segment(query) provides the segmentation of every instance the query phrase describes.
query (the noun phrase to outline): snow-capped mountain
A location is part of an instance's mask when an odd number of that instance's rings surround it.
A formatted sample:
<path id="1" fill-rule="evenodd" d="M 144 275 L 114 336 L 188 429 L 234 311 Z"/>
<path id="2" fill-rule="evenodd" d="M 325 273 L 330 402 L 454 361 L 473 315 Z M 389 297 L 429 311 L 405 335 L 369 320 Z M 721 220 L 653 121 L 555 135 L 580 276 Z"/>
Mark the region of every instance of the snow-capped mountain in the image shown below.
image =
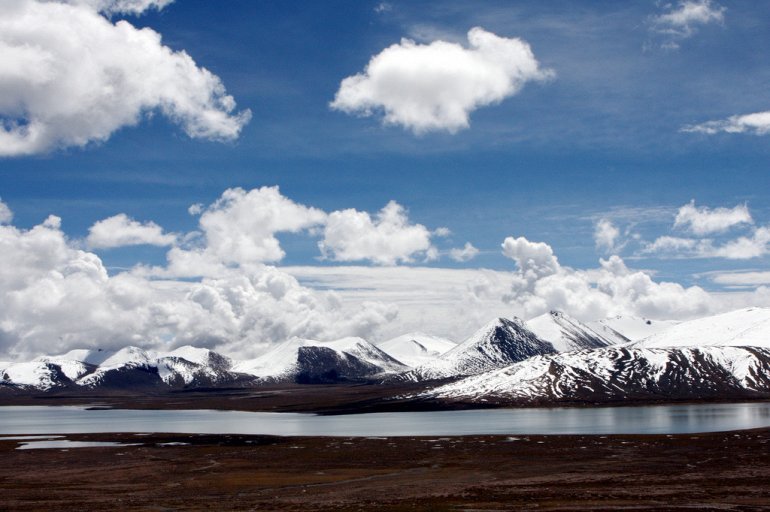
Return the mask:
<path id="1" fill-rule="evenodd" d="M 459 402 L 496 404 L 567 402 L 581 401 L 602 402 L 634 399 L 647 400 L 709 398 L 744 398 L 770 395 L 770 349 L 741 347 L 720 347 L 645 349 L 621 347 L 611 347 L 600 349 L 535 357 L 506 367 L 456 381 L 433 389 L 416 397 Z"/>
<path id="2" fill-rule="evenodd" d="M 683 322 L 634 343 L 633 346 L 643 348 L 670 347 L 739 346 L 748 346 L 770 348 L 770 308 L 747 308 L 726 313 Z"/>
<path id="3" fill-rule="evenodd" d="M 395 359 L 409 366 L 414 367 L 427 363 L 435 359 L 444 353 L 454 348 L 457 344 L 449 340 L 422 333 L 408 333 L 380 343 L 376 346 Z"/>
<path id="4" fill-rule="evenodd" d="M 360 338 L 351 337 L 329 342 L 295 338 L 287 341 L 269 352 L 258 358 L 237 363 L 234 368 L 238 372 L 251 375 L 264 381 L 330 382 L 344 380 L 361 380 L 405 371 L 408 367 L 367 341 Z"/>
<path id="5" fill-rule="evenodd" d="M 126 347 L 117 351 L 95 350 L 75 350 L 59 356 L 43 356 L 33 361 L 0 365 L 0 383 L 10 386 L 44 390 L 75 385 L 88 388 L 105 387 L 126 387 L 210 385 L 220 382 L 233 382 L 240 377 L 231 370 L 232 363 L 228 358 L 207 349 L 183 347 L 167 353 L 152 353 L 136 347 Z"/>
<path id="6" fill-rule="evenodd" d="M 548 354 L 556 352 L 552 344 L 542 340 L 526 328 L 519 319 L 512 320 L 499 318 L 490 322 L 457 346 L 429 363 L 424 364 L 405 374 L 404 379 L 413 381 L 440 379 L 479 374 L 488 370 L 500 368 L 536 355 Z"/>
<path id="7" fill-rule="evenodd" d="M 71 380 L 64 374 L 59 366 L 49 363 L 40 361 L 14 363 L 6 362 L 0 362 L 0 385 L 5 385 L 25 389 L 31 388 L 42 390 L 47 390 L 71 383 Z"/>
<path id="8" fill-rule="evenodd" d="M 562 352 L 605 347 L 629 342 L 628 338 L 610 329 L 606 328 L 595 330 L 583 323 L 559 311 L 551 311 L 525 322 L 526 327 L 539 338 L 552 344 L 556 351 Z"/>
<path id="9" fill-rule="evenodd" d="M 668 320 L 655 320 L 634 316 L 617 316 L 605 319 L 586 323 L 590 328 L 599 333 L 607 332 L 610 337 L 613 333 L 618 334 L 632 341 L 636 341 L 666 330 L 678 324 L 678 321 Z"/>

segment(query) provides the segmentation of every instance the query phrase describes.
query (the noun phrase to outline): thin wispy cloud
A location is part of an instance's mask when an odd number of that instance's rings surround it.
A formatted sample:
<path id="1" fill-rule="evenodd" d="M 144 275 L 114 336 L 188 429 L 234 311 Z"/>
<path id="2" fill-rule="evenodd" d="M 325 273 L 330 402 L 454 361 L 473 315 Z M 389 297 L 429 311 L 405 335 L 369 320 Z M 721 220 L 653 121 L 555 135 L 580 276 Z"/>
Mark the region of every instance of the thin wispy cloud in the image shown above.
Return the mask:
<path id="1" fill-rule="evenodd" d="M 711 209 L 707 207 L 696 207 L 694 199 L 688 204 L 680 207 L 674 222 L 674 227 L 685 229 L 696 235 L 705 235 L 724 232 L 736 226 L 753 223 L 752 217 L 746 204 L 736 206 L 732 208 L 720 207 Z"/>
<path id="2" fill-rule="evenodd" d="M 770 133 L 770 111 L 764 111 L 750 114 L 737 115 L 721 120 L 708 121 L 698 124 L 686 125 L 679 131 L 693 133 L 701 133 L 709 135 L 713 135 L 721 132 L 734 134 L 745 133 L 749 133 L 759 135 L 765 135 Z"/>
<path id="3" fill-rule="evenodd" d="M 680 42 L 695 35 L 700 27 L 711 24 L 720 24 L 724 22 L 726 8 L 711 0 L 686 0 L 673 4 L 665 4 L 662 8 L 662 12 L 650 18 L 650 30 L 663 39 L 661 46 L 668 49 L 675 49 L 679 47 Z"/>

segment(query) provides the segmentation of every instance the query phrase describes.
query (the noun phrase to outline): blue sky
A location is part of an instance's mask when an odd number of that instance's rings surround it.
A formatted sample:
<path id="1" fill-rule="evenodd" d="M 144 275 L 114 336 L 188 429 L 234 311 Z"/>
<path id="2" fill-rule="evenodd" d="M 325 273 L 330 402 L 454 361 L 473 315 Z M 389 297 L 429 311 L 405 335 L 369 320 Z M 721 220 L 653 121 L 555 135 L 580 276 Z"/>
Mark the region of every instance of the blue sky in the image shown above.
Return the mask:
<path id="1" fill-rule="evenodd" d="M 663 235 L 720 245 L 755 234 L 770 221 L 768 139 L 759 126 L 736 133 L 706 129 L 704 123 L 770 110 L 770 55 L 765 50 L 770 44 L 770 5 L 753 2 L 454 2 L 281 2 L 177 0 L 157 10 L 101 15 L 156 31 L 170 50 L 186 52 L 196 64 L 217 76 L 237 104 L 234 112 L 251 110 L 251 120 L 226 142 L 187 135 L 178 121 L 156 108 L 147 109 L 136 126 L 124 125 L 103 140 L 80 145 L 60 144 L 29 154 L 0 158 L 0 198 L 13 212 L 13 226 L 27 231 L 51 214 L 58 215 L 70 244 L 94 252 L 113 276 L 138 264 L 164 266 L 169 246 L 133 245 L 107 249 L 83 246 L 92 224 L 121 212 L 141 223 L 153 222 L 172 234 L 200 231 L 198 216 L 188 214 L 190 204 L 212 205 L 228 188 L 252 189 L 276 185 L 289 200 L 328 212 L 352 209 L 374 215 L 392 199 L 406 209 L 409 224 L 451 229 L 451 235 L 430 238 L 440 257 L 425 262 L 422 254 L 401 266 L 522 271 L 500 248 L 506 236 L 547 243 L 563 267 L 597 269 L 599 259 L 618 254 L 630 268 L 643 270 L 654 279 L 721 292 L 732 290 L 730 280 L 714 281 L 714 275 L 735 270 L 762 271 L 767 268 L 766 242 L 755 256 L 704 249 L 650 250 L 650 244 Z M 526 41 L 541 69 L 553 71 L 549 78 L 528 80 L 521 89 L 487 105 L 470 109 L 468 128 L 417 133 L 405 125 L 383 124 L 381 111 L 365 117 L 330 108 L 343 79 L 363 72 L 371 58 L 407 37 L 424 46 L 440 41 L 468 47 L 467 32 L 477 26 L 501 38 Z M 320 260 L 319 232 L 303 228 L 298 233 L 277 232 L 285 257 L 269 262 L 284 267 L 380 266 L 372 258 Z M 698 234 L 686 223 L 673 228 L 676 214 L 693 199 L 701 217 L 747 204 L 752 222 L 736 222 Z M 602 218 L 619 230 L 612 247 L 597 247 L 594 230 Z M 714 18 L 661 21 L 689 6 L 706 8 Z M 458 263 L 446 253 L 468 242 L 480 251 L 474 259 Z M 0 105 L 4 124 L 24 120 L 24 105 Z M 741 289 L 743 294 L 768 280 L 760 275 Z M 687 126 L 701 126 L 700 131 L 684 131 Z"/>

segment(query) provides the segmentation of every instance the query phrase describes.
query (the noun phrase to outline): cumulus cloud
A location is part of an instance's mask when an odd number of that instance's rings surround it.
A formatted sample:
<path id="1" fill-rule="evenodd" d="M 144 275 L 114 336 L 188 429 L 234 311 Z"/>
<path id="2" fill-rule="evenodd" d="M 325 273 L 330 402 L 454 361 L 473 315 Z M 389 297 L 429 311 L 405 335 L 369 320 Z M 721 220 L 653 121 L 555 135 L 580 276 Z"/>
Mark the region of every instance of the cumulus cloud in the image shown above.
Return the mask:
<path id="1" fill-rule="evenodd" d="M 643 242 L 638 254 L 677 258 L 720 258 L 736 260 L 757 258 L 770 253 L 770 227 L 753 227 L 754 221 L 746 204 L 738 205 L 732 208 L 720 207 L 716 208 L 696 207 L 694 200 L 680 207 L 674 221 L 673 228 L 687 231 L 695 237 L 687 237 L 666 235 L 660 236 L 651 242 Z M 715 235 L 723 235 L 730 230 L 742 226 L 750 227 L 750 234 L 731 239 L 725 236 L 715 237 Z"/>
<path id="2" fill-rule="evenodd" d="M 136 0 L 63 3 L 59 1 L 16 0 L 0 3 L 0 98 L 0 156 L 16 156 L 40 153 L 57 148 L 105 141 L 120 128 L 138 124 L 145 115 L 158 111 L 180 126 L 190 137 L 217 140 L 235 139 L 251 116 L 248 110 L 236 112 L 234 99 L 227 94 L 221 80 L 206 69 L 197 66 L 191 57 L 183 51 L 175 52 L 162 44 L 160 34 L 148 28 L 138 29 L 123 19 L 113 23 L 95 10 L 138 13 L 150 6 L 161 7 L 166 3 Z"/>
<path id="3" fill-rule="evenodd" d="M 551 275 L 559 271 L 561 267 L 552 249 L 548 244 L 541 242 L 531 242 L 524 237 L 512 238 L 514 237 L 507 237 L 502 244 L 503 254 L 507 257 L 514 260 L 521 274 L 528 280 L 534 280 L 546 276 Z"/>
<path id="4" fill-rule="evenodd" d="M 329 226 L 335 216 L 343 227 L 358 226 L 358 231 L 341 230 L 347 242 L 357 237 L 368 241 L 361 246 L 342 245 L 332 254 L 384 263 L 429 256 L 431 232 L 426 227 L 410 223 L 402 207 L 393 201 L 374 217 L 350 209 L 328 214 L 283 197 L 276 187 L 251 190 L 229 189 L 211 205 L 200 208 L 199 232 L 180 235 L 168 254 L 168 266 L 157 268 L 137 267 L 110 275 L 98 255 L 82 249 L 79 241 L 67 238 L 56 215 L 27 230 L 0 222 L 0 355 L 11 357 L 63 352 L 76 347 L 115 349 L 131 343 L 150 349 L 167 349 L 186 344 L 211 347 L 237 357 L 251 357 L 292 336 L 330 340 L 351 334 L 374 340 L 418 329 L 459 340 L 495 316 L 531 317 L 556 308 L 587 321 L 621 313 L 657 318 L 688 318 L 734 307 L 770 304 L 770 290 L 762 288 L 741 295 L 708 293 L 704 289 L 655 280 L 647 273 L 630 269 L 618 255 L 599 261 L 598 268 L 574 269 L 560 263 L 550 244 L 509 236 L 502 244 L 503 253 L 516 263 L 510 271 L 384 266 L 276 268 L 263 263 L 284 254 L 274 235 Z M 758 228 L 748 242 L 770 244 L 770 229 Z M 714 251 L 745 251 L 739 238 L 734 244 L 713 245 Z M 117 225 L 144 228 L 151 225 L 124 217 Z M 394 240 L 393 248 L 383 240 Z"/>
<path id="5" fill-rule="evenodd" d="M 381 111 L 384 124 L 401 126 L 418 134 L 433 131 L 445 131 L 454 133 L 469 126 L 469 114 L 478 108 L 497 103 L 517 93 L 528 81 L 543 81 L 555 75 L 552 71 L 542 69 L 528 44 L 521 39 L 501 37 L 476 26 L 468 32 L 468 49 L 454 43 L 438 40 L 428 44 L 419 44 L 407 38 L 385 49 L 371 59 L 363 72 L 343 79 L 330 108 L 367 117 Z"/>
<path id="6" fill-rule="evenodd" d="M 721 132 L 732 133 L 753 133 L 757 135 L 764 135 L 770 132 L 770 111 L 761 112 L 742 115 L 735 115 L 723 120 L 708 121 L 703 123 L 684 126 L 680 131 L 687 132 L 693 132 L 711 135 Z"/>
<path id="7" fill-rule="evenodd" d="M 719 207 L 712 209 L 705 207 L 696 207 L 693 199 L 691 202 L 680 207 L 675 219 L 674 228 L 684 228 L 696 235 L 705 235 L 724 232 L 735 226 L 743 224 L 752 224 L 753 220 L 746 204 L 736 206 L 732 208 Z"/>
<path id="8" fill-rule="evenodd" d="M 671 4 L 665 4 L 664 11 L 660 14 L 652 17 L 650 26 L 653 31 L 667 38 L 662 46 L 672 48 L 678 47 L 678 41 L 689 38 L 695 34 L 699 26 L 715 23 L 720 24 L 724 22 L 724 14 L 727 9 L 711 0 L 687 0 L 679 2 L 675 5 Z"/>
<path id="9" fill-rule="evenodd" d="M 282 195 L 278 187 L 263 187 L 247 191 L 241 188 L 229 188 L 212 204 L 205 208 L 197 204 L 188 211 L 194 214 L 200 214 L 199 225 L 201 236 L 196 246 L 185 248 L 174 247 L 168 254 L 169 265 L 168 272 L 182 276 L 196 276 L 217 274 L 227 266 L 239 266 L 280 261 L 285 255 L 275 234 L 282 233 L 295 233 L 322 224 L 326 221 L 326 214 L 321 210 L 296 203 Z"/>
<path id="10" fill-rule="evenodd" d="M 616 242 L 620 234 L 619 230 L 609 219 L 601 219 L 595 224 L 594 237 L 595 244 L 598 249 L 604 250 L 607 252 L 612 252 L 616 250 Z"/>
<path id="11" fill-rule="evenodd" d="M 393 320 L 399 311 L 393 305 L 372 302 L 344 305 L 334 292 L 316 291 L 303 286 L 293 277 L 274 267 L 259 265 L 227 270 L 218 276 L 197 281 L 149 278 L 136 270 L 124 271 L 110 277 L 98 255 L 77 248 L 62 232 L 60 218 L 52 216 L 28 230 L 0 224 L 0 354 L 31 355 L 62 352 L 77 347 L 114 349 L 130 344 L 157 349 L 166 349 L 189 343 L 218 349 L 236 355 L 251 356 L 266 349 L 272 343 L 296 336 L 330 339 L 351 335 L 370 337 L 377 328 Z"/>
<path id="12" fill-rule="evenodd" d="M 686 287 L 674 282 L 658 281 L 646 272 L 630 269 L 620 257 L 615 255 L 601 260 L 596 268 L 575 269 L 561 265 L 548 243 L 530 241 L 522 237 L 510 237 L 506 239 L 509 254 L 517 256 L 516 268 L 510 271 L 413 267 L 286 267 L 285 271 L 300 278 L 303 283 L 325 289 L 334 289 L 343 302 L 384 301 L 399 307 L 398 319 L 381 330 L 387 337 L 418 330 L 461 340 L 495 316 L 530 318 L 554 309 L 561 310 L 584 321 L 591 321 L 615 315 L 634 315 L 657 319 L 686 319 L 745 306 L 770 304 L 770 296 L 763 290 L 738 295 L 710 293 L 697 286 Z"/>
<path id="13" fill-rule="evenodd" d="M 480 251 L 469 242 L 465 242 L 467 243 L 461 248 L 454 248 L 450 250 L 449 255 L 452 260 L 459 262 L 466 262 L 471 260 L 477 256 Z"/>
<path id="14" fill-rule="evenodd" d="M 716 304 L 711 296 L 699 287 L 686 288 L 676 283 L 656 282 L 646 273 L 629 269 L 619 256 L 615 255 L 601 261 L 598 269 L 576 270 L 560 265 L 550 246 L 542 242 L 531 242 L 523 237 L 507 237 L 503 245 L 504 253 L 516 261 L 518 269 L 509 292 L 503 298 L 523 311 L 525 317 L 535 316 L 553 309 L 562 310 L 584 320 L 598 319 L 617 314 L 633 314 L 655 318 L 675 318 L 690 317 L 707 313 L 715 308 Z"/>
<path id="15" fill-rule="evenodd" d="M 398 263 L 409 263 L 420 257 L 434 260 L 438 253 L 431 243 L 431 232 L 423 225 L 410 223 L 405 209 L 395 201 L 390 201 L 373 219 L 369 213 L 351 209 L 332 212 L 328 217 L 323 234 L 323 240 L 319 242 L 319 247 L 324 257 L 335 261 L 360 261 L 367 260 L 380 265 L 394 265 Z"/>
<path id="16" fill-rule="evenodd" d="M 162 228 L 154 222 L 141 223 L 122 213 L 97 222 L 89 228 L 89 234 L 86 240 L 89 247 L 96 249 L 103 249 L 137 245 L 145 245 L 166 246 L 174 244 L 177 236 L 168 233 L 164 233 Z"/>

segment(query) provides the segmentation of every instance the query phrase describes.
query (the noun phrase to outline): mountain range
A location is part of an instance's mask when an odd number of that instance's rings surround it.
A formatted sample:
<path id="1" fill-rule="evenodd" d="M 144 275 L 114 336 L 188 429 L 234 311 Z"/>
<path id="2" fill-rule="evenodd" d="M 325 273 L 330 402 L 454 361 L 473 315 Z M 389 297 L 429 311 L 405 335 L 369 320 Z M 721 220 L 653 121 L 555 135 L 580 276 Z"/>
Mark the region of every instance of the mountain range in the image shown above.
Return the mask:
<path id="1" fill-rule="evenodd" d="M 118 351 L 94 350 L 74 350 L 58 356 L 42 356 L 27 362 L 0 362 L 0 389 L 22 392 L 64 389 L 170 389 L 235 386 L 246 387 L 280 383 L 385 382 L 405 382 L 419 384 L 423 390 L 410 398 L 445 403 L 503 404 L 750 397 L 770 395 L 770 308 L 750 308 L 679 323 L 620 316 L 587 324 L 556 310 L 529 320 L 496 318 L 460 343 L 420 333 L 406 334 L 375 345 L 361 338 L 345 338 L 330 342 L 293 338 L 252 360 L 234 360 L 209 349 L 186 346 L 167 352 L 154 352 L 128 346 Z"/>

